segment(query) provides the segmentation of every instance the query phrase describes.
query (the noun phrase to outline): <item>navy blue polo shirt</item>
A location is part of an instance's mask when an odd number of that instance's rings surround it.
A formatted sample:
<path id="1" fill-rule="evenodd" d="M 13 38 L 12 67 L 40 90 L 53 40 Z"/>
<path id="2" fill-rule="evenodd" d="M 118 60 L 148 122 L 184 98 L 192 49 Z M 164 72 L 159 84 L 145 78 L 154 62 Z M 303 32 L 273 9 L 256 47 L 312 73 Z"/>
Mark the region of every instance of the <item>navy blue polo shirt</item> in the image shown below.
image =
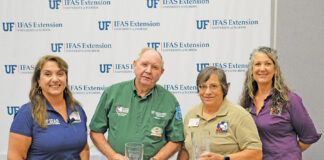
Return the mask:
<path id="1" fill-rule="evenodd" d="M 31 108 L 31 103 L 24 104 L 19 110 L 16 115 L 11 125 L 10 132 L 20 134 L 25 136 L 32 137 L 32 141 L 29 149 L 27 155 L 27 159 L 40 160 L 50 159 L 61 160 L 65 159 L 74 160 L 80 159 L 80 153 L 83 149 L 87 143 L 87 129 L 86 125 L 87 119 L 86 115 L 84 111 L 80 106 L 76 106 L 79 114 L 77 112 L 73 112 L 68 106 L 67 109 L 69 121 L 65 122 L 63 118 L 59 113 L 55 111 L 53 107 L 47 102 L 47 112 L 48 116 L 47 123 L 48 124 L 47 128 L 41 128 L 32 117 Z"/>

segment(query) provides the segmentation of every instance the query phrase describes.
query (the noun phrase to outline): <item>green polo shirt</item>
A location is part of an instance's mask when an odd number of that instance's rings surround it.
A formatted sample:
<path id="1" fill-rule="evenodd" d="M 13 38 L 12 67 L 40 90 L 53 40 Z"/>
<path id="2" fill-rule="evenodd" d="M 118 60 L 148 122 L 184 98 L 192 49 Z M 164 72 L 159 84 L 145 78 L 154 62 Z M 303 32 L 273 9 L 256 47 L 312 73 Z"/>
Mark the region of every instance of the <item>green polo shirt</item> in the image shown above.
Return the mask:
<path id="1" fill-rule="evenodd" d="M 184 121 L 185 147 L 189 154 L 190 159 L 193 159 L 192 145 L 191 138 L 191 132 L 194 132 L 198 130 L 208 130 L 210 134 L 210 151 L 219 154 L 226 155 L 242 151 L 246 149 L 258 150 L 262 150 L 262 144 L 259 137 L 257 128 L 253 119 L 249 113 L 240 106 L 233 103 L 229 101 L 225 98 L 221 106 L 215 116 L 208 120 L 205 119 L 202 114 L 202 109 L 203 105 L 202 103 L 192 108 L 187 114 Z"/>
<path id="2" fill-rule="evenodd" d="M 90 129 L 95 132 L 104 133 L 108 130 L 108 139 L 109 143 L 115 151 L 123 155 L 124 155 L 125 143 L 130 142 L 140 142 L 144 144 L 144 159 L 148 159 L 153 156 L 169 141 L 176 142 L 180 142 L 184 140 L 183 131 L 183 126 L 182 117 L 178 101 L 176 100 L 175 96 L 158 84 L 143 98 L 138 95 L 134 84 L 134 80 L 130 80 L 113 85 L 107 88 L 103 93 L 90 123 Z"/>

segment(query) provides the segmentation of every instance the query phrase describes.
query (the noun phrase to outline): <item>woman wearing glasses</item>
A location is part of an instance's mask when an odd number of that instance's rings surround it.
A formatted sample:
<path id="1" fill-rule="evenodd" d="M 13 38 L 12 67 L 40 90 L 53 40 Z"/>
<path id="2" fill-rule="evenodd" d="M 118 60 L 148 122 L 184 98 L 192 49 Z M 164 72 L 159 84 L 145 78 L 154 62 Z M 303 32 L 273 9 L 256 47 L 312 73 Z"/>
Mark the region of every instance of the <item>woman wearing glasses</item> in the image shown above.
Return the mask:
<path id="1" fill-rule="evenodd" d="M 181 160 L 191 159 L 195 159 L 193 153 L 193 148 L 191 140 L 191 133 L 200 130 L 205 130 L 209 131 L 210 137 L 210 150 L 201 154 L 197 159 L 229 160 L 242 159 L 251 160 L 258 159 L 262 159 L 262 146 L 255 123 L 250 115 L 241 107 L 231 102 L 225 98 L 227 94 L 229 86 L 227 82 L 225 73 L 222 69 L 214 67 L 205 67 L 198 75 L 196 82 L 198 88 L 198 92 L 202 103 L 192 108 L 186 115 L 184 123 L 184 128 L 185 142 L 177 158 Z"/>

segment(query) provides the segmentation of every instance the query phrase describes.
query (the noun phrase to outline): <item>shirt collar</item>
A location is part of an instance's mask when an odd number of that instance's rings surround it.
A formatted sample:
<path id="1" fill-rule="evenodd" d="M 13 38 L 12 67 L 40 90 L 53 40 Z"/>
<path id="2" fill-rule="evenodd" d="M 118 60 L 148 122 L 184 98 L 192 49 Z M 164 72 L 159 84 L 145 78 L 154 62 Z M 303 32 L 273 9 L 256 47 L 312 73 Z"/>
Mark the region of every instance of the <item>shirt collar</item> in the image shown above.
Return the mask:
<path id="1" fill-rule="evenodd" d="M 271 90 L 271 91 L 267 97 L 266 97 L 265 101 L 269 100 L 270 98 L 273 94 L 273 90 Z"/>
<path id="2" fill-rule="evenodd" d="M 251 114 L 256 115 L 256 109 L 253 99 L 252 101 L 252 105 L 250 105 L 249 110 L 250 108 L 250 112 L 248 109 L 248 112 L 253 113 Z M 264 106 L 268 100 L 269 101 L 273 94 L 273 90 L 271 90 L 271 91 L 267 97 L 266 97 L 264 101 Z M 261 109 L 262 111 L 262 108 Z"/>
<path id="3" fill-rule="evenodd" d="M 52 106 L 46 98 L 47 110 L 47 111 L 56 112 L 54 108 Z M 67 113 L 69 116 L 71 112 L 72 114 L 72 111 L 68 105 L 69 104 L 66 104 L 67 109 Z"/>
<path id="4" fill-rule="evenodd" d="M 229 102 L 225 97 L 223 101 L 223 102 L 216 115 L 217 116 L 226 116 L 228 114 L 229 110 L 228 106 L 227 108 Z"/>
<path id="5" fill-rule="evenodd" d="M 227 106 L 228 106 L 229 101 L 225 98 L 224 98 L 223 102 L 220 107 L 216 114 L 209 120 L 216 118 L 215 117 L 227 116 L 226 115 L 228 114 L 229 110 Z M 197 117 L 203 118 L 203 110 L 202 112 L 203 107 L 203 103 L 200 103 L 195 111 Z"/>
<path id="6" fill-rule="evenodd" d="M 194 112 L 195 113 L 197 117 L 203 118 L 203 114 L 201 113 L 203 113 L 202 108 L 203 110 L 203 103 L 200 103 L 197 108 Z"/>
<path id="7" fill-rule="evenodd" d="M 131 85 L 132 91 L 133 89 L 134 96 L 142 97 L 137 93 L 137 91 L 135 85 L 135 77 L 132 81 Z M 142 99 L 145 99 L 152 94 L 153 94 L 153 93 L 156 89 L 156 85 L 154 85 L 154 87 L 148 92 L 149 93 L 145 95 Z"/>

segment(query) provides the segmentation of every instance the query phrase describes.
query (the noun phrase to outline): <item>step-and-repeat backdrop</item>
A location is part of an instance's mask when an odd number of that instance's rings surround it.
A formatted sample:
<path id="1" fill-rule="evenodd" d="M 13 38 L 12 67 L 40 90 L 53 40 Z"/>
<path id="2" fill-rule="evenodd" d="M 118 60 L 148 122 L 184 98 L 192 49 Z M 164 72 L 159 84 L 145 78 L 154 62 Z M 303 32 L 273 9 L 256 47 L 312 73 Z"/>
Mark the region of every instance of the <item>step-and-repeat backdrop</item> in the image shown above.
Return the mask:
<path id="1" fill-rule="evenodd" d="M 143 47 L 151 47 L 161 52 L 165 62 L 165 71 L 158 83 L 173 93 L 179 100 L 184 117 L 190 108 L 200 102 L 195 83 L 197 74 L 206 66 L 216 66 L 224 69 L 231 84 L 227 98 L 237 103 L 241 93 L 250 52 L 255 48 L 261 45 L 270 46 L 271 16 L 271 1 L 249 0 L 131 0 L 36 0 L 32 1 L 2 0 L 0 4 L 0 94 L 0 121 L 1 125 L 0 136 L 0 159 L 6 159 L 9 129 L 15 113 L 19 110 L 20 106 L 29 101 L 28 96 L 31 84 L 31 78 L 35 65 L 39 58 L 45 55 L 55 55 L 61 57 L 69 63 L 69 84 L 75 98 L 80 101 L 87 114 L 89 123 L 103 90 L 112 84 L 134 78 L 132 62 L 136 58 Z M 89 138 L 92 159 L 101 159 L 101 156 Z"/>

